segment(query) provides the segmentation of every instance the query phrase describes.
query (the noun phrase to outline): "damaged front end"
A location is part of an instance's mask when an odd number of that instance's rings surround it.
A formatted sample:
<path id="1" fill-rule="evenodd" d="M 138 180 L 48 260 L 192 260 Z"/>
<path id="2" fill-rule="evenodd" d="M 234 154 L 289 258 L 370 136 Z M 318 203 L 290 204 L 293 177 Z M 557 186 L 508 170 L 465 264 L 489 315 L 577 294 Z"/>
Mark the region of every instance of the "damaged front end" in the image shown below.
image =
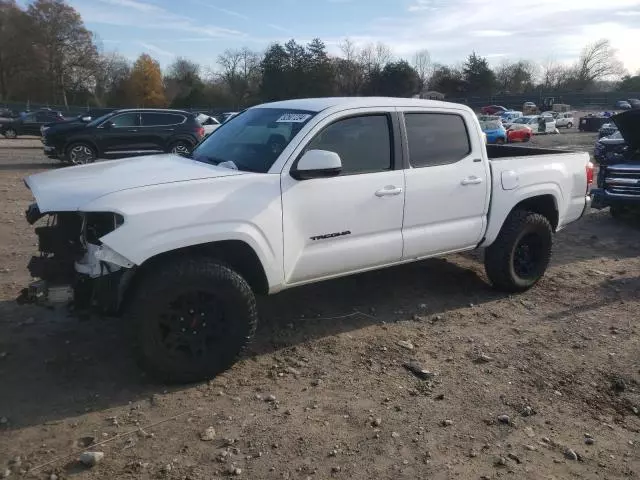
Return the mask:
<path id="1" fill-rule="evenodd" d="M 38 239 L 39 255 L 32 257 L 28 265 L 31 276 L 37 279 L 27 288 L 22 291 L 18 299 L 18 303 L 34 303 L 51 307 L 66 305 L 79 314 L 97 311 L 106 314 L 114 314 L 119 310 L 125 286 L 133 274 L 134 264 L 102 243 L 100 239 L 121 226 L 125 220 L 120 214 L 108 212 L 53 212 L 41 213 L 37 204 L 32 204 L 26 212 L 27 221 L 32 225 L 42 219 L 45 224 L 34 228 Z"/>

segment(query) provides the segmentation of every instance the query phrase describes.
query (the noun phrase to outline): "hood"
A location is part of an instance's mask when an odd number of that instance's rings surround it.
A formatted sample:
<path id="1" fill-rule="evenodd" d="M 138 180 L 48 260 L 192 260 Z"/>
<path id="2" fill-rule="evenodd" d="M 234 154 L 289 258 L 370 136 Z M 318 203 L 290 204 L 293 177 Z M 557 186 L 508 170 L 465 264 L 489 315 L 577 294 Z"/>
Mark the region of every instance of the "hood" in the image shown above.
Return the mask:
<path id="1" fill-rule="evenodd" d="M 628 110 L 612 117 L 613 121 L 618 128 L 626 143 L 634 150 L 640 150 L 640 110 Z"/>
<path id="2" fill-rule="evenodd" d="M 46 124 L 47 130 L 46 134 L 51 135 L 61 133 L 68 133 L 74 131 L 79 131 L 84 129 L 88 124 L 77 119 L 58 122 Z"/>
<path id="3" fill-rule="evenodd" d="M 164 154 L 100 162 L 81 166 L 61 168 L 27 177 L 25 182 L 32 192 L 42 213 L 61 211 L 74 211 L 91 201 L 114 192 L 148 186 L 169 183 L 246 174 L 240 171 L 211 165 L 172 154 Z"/>

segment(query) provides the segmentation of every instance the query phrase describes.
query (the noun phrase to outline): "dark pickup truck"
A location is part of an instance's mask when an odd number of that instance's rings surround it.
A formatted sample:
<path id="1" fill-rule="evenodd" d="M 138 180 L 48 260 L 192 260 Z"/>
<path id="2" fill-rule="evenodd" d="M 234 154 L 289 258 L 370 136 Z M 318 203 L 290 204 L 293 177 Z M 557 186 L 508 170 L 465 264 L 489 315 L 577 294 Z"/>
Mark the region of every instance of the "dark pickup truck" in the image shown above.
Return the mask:
<path id="1" fill-rule="evenodd" d="M 592 207 L 598 209 L 610 207 L 611 214 L 615 217 L 619 217 L 628 213 L 640 213 L 640 110 L 629 110 L 612 117 L 612 121 L 616 124 L 627 146 L 621 152 L 606 156 L 600 160 L 600 166 L 597 181 L 597 188 L 592 189 Z"/>

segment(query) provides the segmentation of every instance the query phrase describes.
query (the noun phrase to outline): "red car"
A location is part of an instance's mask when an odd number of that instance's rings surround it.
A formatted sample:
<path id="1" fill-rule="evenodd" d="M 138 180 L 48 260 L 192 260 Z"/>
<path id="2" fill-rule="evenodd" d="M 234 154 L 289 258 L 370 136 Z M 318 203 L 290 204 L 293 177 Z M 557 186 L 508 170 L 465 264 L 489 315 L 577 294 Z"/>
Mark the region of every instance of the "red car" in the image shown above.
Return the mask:
<path id="1" fill-rule="evenodd" d="M 508 111 L 508 109 L 502 106 L 494 105 L 489 105 L 491 106 L 486 106 L 481 108 L 481 113 L 487 115 L 499 115 L 506 111 Z"/>
<path id="2" fill-rule="evenodd" d="M 516 142 L 527 142 L 531 139 L 532 133 L 532 129 L 524 125 L 511 126 L 507 131 L 507 140 L 509 143 Z"/>

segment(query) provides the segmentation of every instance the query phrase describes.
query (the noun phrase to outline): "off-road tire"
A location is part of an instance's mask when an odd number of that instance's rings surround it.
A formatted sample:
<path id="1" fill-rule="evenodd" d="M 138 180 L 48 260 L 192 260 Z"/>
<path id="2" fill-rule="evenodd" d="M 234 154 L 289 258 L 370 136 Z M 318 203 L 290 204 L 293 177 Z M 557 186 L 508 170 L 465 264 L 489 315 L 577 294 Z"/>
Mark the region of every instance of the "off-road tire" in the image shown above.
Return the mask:
<path id="1" fill-rule="evenodd" d="M 126 308 L 133 327 L 139 360 L 142 366 L 153 378 L 168 383 L 184 383 L 200 381 L 211 378 L 230 367 L 246 347 L 255 332 L 258 318 L 255 296 L 247 282 L 236 272 L 219 261 L 205 257 L 197 257 L 188 259 L 176 260 L 152 268 L 146 272 L 134 288 L 133 297 Z M 190 295 L 210 295 L 216 308 L 207 307 L 197 308 L 178 326 L 186 328 L 169 329 L 161 322 L 178 322 L 182 317 L 179 313 L 176 318 L 175 302 Z M 188 347 L 182 347 L 181 353 L 166 346 L 168 335 L 162 336 L 167 330 L 180 341 L 196 341 L 197 335 L 205 335 L 201 339 L 213 338 L 214 347 L 197 358 L 184 352 Z M 193 337 L 184 336 L 185 329 L 201 330 Z M 174 320 L 160 319 L 161 315 L 170 313 Z M 204 322 L 205 318 L 211 323 L 207 326 Z M 201 323 L 194 327 L 197 320 Z"/>
<path id="2" fill-rule="evenodd" d="M 493 244 L 486 249 L 484 262 L 487 276 L 496 289 L 509 292 L 521 292 L 530 289 L 542 278 L 550 261 L 552 246 L 552 228 L 547 218 L 542 215 L 528 211 L 520 210 L 515 210 L 507 217 L 497 238 Z M 515 258 L 519 247 L 530 242 L 535 243 L 533 265 L 531 274 L 524 276 L 518 273 Z"/>

